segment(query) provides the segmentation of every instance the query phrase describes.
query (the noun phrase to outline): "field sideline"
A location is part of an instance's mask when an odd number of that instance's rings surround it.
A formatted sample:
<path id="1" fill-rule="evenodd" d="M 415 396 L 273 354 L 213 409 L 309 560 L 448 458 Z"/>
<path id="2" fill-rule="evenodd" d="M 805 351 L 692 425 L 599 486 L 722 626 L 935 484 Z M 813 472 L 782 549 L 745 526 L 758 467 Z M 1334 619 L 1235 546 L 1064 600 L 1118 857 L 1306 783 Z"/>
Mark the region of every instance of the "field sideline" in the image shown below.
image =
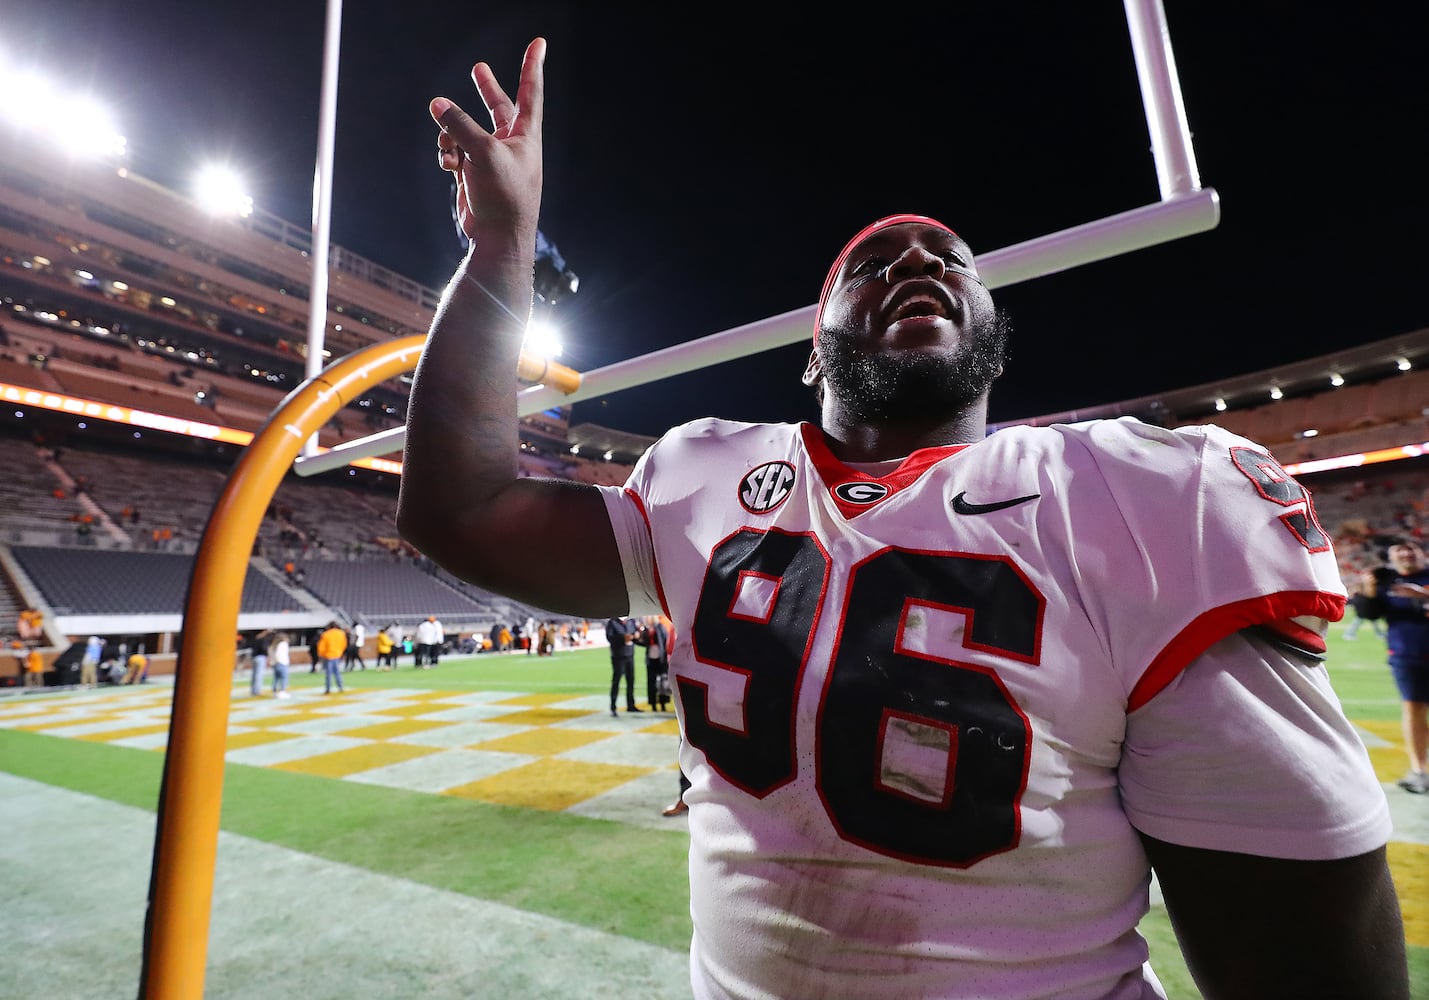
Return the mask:
<path id="1" fill-rule="evenodd" d="M 689 926 L 685 822 L 658 815 L 676 789 L 674 717 L 608 713 L 608 660 L 602 647 L 538 658 L 521 655 L 446 658 L 436 670 L 347 673 L 348 695 L 323 698 L 320 676 L 295 666 L 293 700 L 251 699 L 244 679 L 235 683 L 205 996 L 213 998 L 558 997 L 686 998 Z M 0 797 L 7 826 L 3 849 L 10 947 L 0 969 L 0 996 L 110 999 L 136 995 L 157 799 L 170 688 L 153 686 L 0 698 Z M 1429 998 L 1429 800 L 1392 787 L 1404 770 L 1397 704 L 1380 641 L 1367 626 L 1351 641 L 1335 625 L 1331 648 L 1331 676 L 1351 718 L 1361 727 L 1396 815 L 1391 860 L 1405 913 L 1415 997 Z M 1162 909 L 1155 905 L 1142 926 L 1170 1000 L 1197 1000 Z"/>

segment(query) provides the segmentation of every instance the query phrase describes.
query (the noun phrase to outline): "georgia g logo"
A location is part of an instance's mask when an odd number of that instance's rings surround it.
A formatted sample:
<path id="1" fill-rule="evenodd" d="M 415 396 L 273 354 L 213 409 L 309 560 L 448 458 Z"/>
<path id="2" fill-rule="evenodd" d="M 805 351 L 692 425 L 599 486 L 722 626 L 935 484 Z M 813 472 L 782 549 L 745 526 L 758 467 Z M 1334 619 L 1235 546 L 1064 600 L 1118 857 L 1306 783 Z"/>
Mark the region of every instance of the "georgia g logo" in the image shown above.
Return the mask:
<path id="1" fill-rule="evenodd" d="M 789 462 L 775 461 L 757 467 L 748 473 L 741 481 L 739 489 L 739 499 L 742 506 L 751 513 L 760 514 L 773 512 L 790 496 L 795 478 L 795 470 Z"/>
<path id="2" fill-rule="evenodd" d="M 840 483 L 832 489 L 832 493 L 839 499 L 846 503 L 864 506 L 875 504 L 889 495 L 891 491 L 887 485 L 878 482 L 858 481 Z"/>

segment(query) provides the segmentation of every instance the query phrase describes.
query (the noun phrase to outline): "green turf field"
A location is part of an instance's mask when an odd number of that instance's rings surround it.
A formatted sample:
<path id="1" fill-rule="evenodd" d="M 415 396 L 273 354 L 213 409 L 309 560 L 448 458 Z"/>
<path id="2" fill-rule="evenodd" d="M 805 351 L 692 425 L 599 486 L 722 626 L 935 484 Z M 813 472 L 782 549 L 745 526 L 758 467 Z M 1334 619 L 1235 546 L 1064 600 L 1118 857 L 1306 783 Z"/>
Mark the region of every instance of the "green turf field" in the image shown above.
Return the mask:
<path id="1" fill-rule="evenodd" d="M 540 914 L 683 953 L 690 937 L 684 831 L 638 828 L 608 821 L 366 785 L 231 763 L 225 767 L 223 830 L 320 858 Z M 161 777 L 162 753 L 0 728 L 0 768 L 18 776 L 153 811 Z M 445 658 L 437 670 L 365 671 L 346 675 L 350 687 L 604 695 L 608 690 L 608 657 L 597 647 L 543 658 L 520 655 Z M 1331 677 L 1352 719 L 1389 744 L 1371 750 L 1382 780 L 1394 781 L 1405 767 L 1398 735 L 1398 702 L 1384 663 L 1384 646 L 1368 627 L 1346 642 L 1338 625 L 1332 635 Z M 1422 901 L 1429 893 L 1429 844 L 1392 845 L 1391 859 L 1406 911 L 1415 997 L 1429 997 L 1429 941 Z M 1163 910 L 1155 906 L 1141 927 L 1151 946 L 1152 963 L 1172 1000 L 1195 1000 L 1199 995 L 1182 962 Z M 290 678 L 293 688 L 321 687 L 322 677 L 296 665 Z M 235 690 L 235 703 L 246 694 L 246 682 Z"/>

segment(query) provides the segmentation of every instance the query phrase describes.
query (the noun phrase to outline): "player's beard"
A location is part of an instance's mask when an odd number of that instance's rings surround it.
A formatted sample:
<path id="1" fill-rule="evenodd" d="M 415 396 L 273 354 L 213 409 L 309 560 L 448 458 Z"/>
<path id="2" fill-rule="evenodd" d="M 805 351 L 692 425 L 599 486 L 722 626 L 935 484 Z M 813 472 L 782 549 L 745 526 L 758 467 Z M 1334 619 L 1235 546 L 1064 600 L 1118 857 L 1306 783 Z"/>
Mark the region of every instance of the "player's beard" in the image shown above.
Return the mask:
<path id="1" fill-rule="evenodd" d="M 1004 312 L 996 309 L 970 325 L 958 347 L 953 352 L 893 351 L 868 354 L 857 350 L 856 338 L 826 325 L 819 338 L 825 392 L 833 394 L 840 402 L 845 416 L 863 423 L 905 423 L 952 416 L 977 402 L 1002 371 L 1011 324 Z"/>

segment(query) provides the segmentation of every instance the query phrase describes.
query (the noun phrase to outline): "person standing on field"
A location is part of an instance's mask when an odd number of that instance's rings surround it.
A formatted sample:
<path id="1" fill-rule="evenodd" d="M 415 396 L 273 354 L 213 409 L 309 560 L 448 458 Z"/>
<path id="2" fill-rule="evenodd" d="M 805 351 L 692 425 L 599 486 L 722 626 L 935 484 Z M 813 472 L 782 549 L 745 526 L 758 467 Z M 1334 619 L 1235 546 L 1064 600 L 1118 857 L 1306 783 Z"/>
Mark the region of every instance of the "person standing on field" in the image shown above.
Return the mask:
<path id="1" fill-rule="evenodd" d="M 315 650 L 316 656 L 323 669 L 325 686 L 324 694 L 331 694 L 334 688 L 340 693 L 344 691 L 342 675 L 342 662 L 347 646 L 347 634 L 336 621 L 332 621 L 318 638 Z"/>
<path id="2" fill-rule="evenodd" d="M 289 699 L 288 680 L 290 664 L 290 646 L 287 634 L 279 630 L 272 638 L 269 651 L 273 670 L 272 692 L 277 699 Z"/>
<path id="3" fill-rule="evenodd" d="M 1429 562 L 1421 545 L 1409 539 L 1390 546 L 1386 552 L 1389 565 L 1382 570 L 1368 570 L 1362 576 L 1359 593 L 1355 598 L 1356 613 L 1362 618 L 1386 624 L 1389 666 L 1401 698 L 1401 722 L 1410 769 L 1397 785 L 1411 794 L 1429 794 L 1429 765 L 1425 762 L 1429 749 Z"/>

